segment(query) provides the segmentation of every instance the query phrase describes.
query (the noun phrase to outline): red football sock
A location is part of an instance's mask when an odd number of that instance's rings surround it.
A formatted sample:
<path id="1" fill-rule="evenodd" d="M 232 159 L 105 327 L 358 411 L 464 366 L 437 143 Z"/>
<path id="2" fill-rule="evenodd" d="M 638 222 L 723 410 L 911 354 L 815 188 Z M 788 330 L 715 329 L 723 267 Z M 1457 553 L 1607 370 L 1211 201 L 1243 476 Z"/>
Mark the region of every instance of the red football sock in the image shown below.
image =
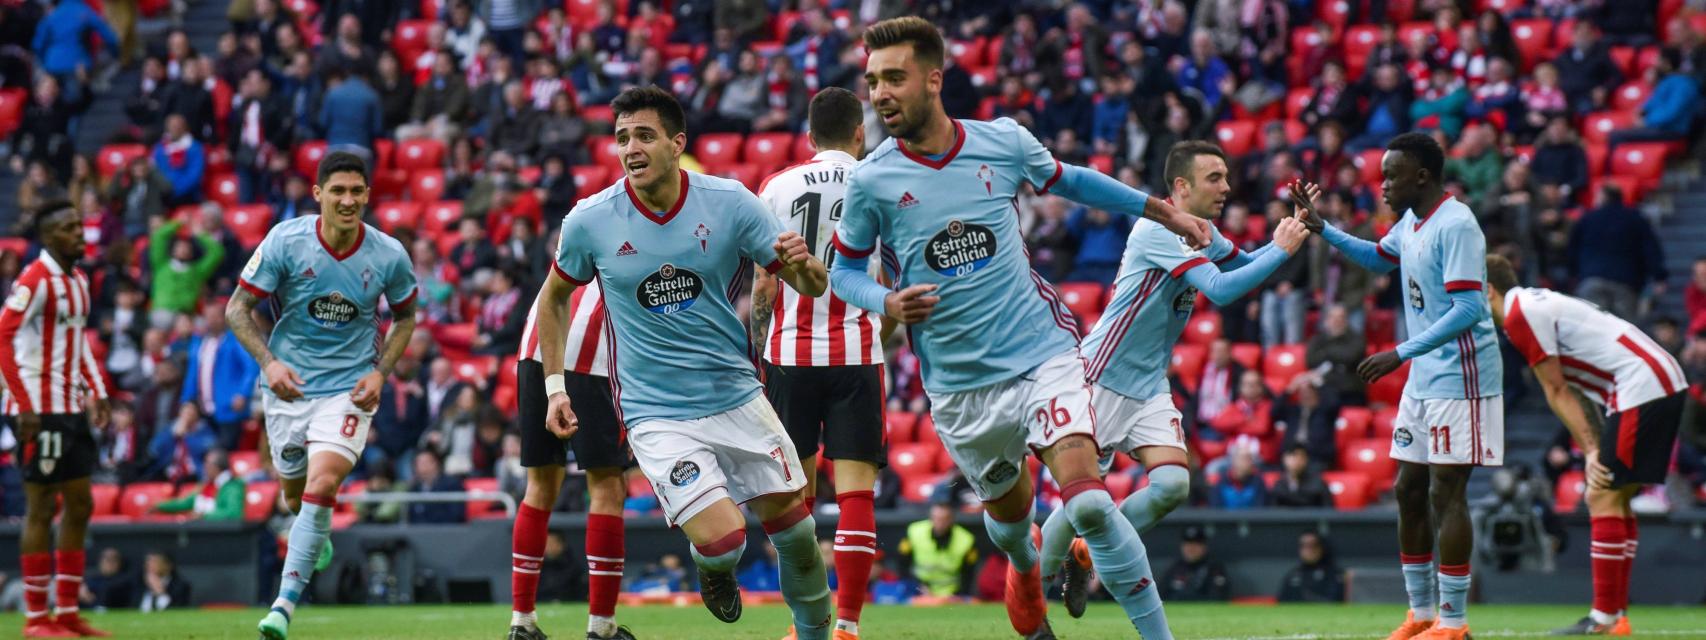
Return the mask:
<path id="1" fill-rule="evenodd" d="M 614 616 L 624 569 L 625 545 L 624 521 L 620 516 L 603 514 L 588 514 L 585 543 L 589 570 L 589 613 L 594 616 L 609 617 Z"/>
<path id="2" fill-rule="evenodd" d="M 57 550 L 56 555 L 56 579 L 55 583 L 56 599 L 56 609 L 58 613 L 74 613 L 78 611 L 80 589 L 82 585 L 85 565 L 85 552 L 82 548 L 73 550 Z"/>
<path id="3" fill-rule="evenodd" d="M 858 622 L 867 595 L 869 578 L 877 552 L 872 491 L 850 491 L 836 495 L 840 513 L 834 543 L 834 561 L 837 578 L 837 619 Z"/>
<path id="4" fill-rule="evenodd" d="M 52 554 L 48 552 L 22 554 L 20 560 L 24 586 L 24 611 L 27 623 L 47 618 L 51 612 L 48 605 L 48 590 L 54 574 L 54 562 Z"/>
<path id="5" fill-rule="evenodd" d="M 1625 540 L 1625 549 L 1622 578 L 1620 584 L 1619 596 L 1620 610 L 1626 610 L 1629 603 L 1629 597 L 1633 565 L 1637 554 L 1638 540 L 1638 530 L 1637 519 L 1632 515 L 1624 518 Z"/>
<path id="6" fill-rule="evenodd" d="M 1595 517 L 1590 519 L 1590 554 L 1593 583 L 1593 609 L 1603 614 L 1615 614 L 1623 608 L 1618 598 L 1627 596 L 1620 593 L 1625 576 L 1625 519 L 1614 517 Z"/>
<path id="7" fill-rule="evenodd" d="M 523 503 L 519 508 L 513 529 L 512 548 L 512 609 L 518 613 L 531 613 L 535 610 L 536 596 L 550 513 Z"/>

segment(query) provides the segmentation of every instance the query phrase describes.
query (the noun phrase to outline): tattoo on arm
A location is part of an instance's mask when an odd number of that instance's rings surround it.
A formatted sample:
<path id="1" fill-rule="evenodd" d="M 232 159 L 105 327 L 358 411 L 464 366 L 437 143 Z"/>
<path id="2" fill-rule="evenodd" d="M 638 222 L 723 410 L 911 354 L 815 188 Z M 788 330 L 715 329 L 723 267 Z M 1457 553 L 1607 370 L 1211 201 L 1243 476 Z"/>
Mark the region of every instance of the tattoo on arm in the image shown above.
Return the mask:
<path id="1" fill-rule="evenodd" d="M 263 369 L 273 361 L 274 357 L 267 345 L 267 341 L 254 316 L 253 312 L 260 299 L 246 289 L 238 288 L 228 303 L 225 314 L 228 328 L 241 344 Z"/>
<path id="2" fill-rule="evenodd" d="M 392 307 L 393 321 L 385 339 L 377 370 L 381 375 L 389 377 L 398 361 L 403 354 L 413 334 L 416 323 L 415 302 L 411 301 L 401 306 Z"/>
<path id="3" fill-rule="evenodd" d="M 772 303 L 775 292 L 775 277 L 759 271 L 756 275 L 752 292 L 750 325 L 749 326 L 749 336 L 754 345 L 761 344 L 767 335 L 767 328 L 771 321 L 773 313 Z"/>

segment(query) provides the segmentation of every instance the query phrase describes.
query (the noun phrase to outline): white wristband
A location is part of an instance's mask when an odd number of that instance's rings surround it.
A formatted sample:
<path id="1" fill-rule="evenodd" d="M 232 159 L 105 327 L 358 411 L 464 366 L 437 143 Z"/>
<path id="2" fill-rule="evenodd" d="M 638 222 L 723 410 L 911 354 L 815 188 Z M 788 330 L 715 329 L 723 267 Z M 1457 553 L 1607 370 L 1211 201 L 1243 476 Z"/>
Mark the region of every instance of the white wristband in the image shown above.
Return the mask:
<path id="1" fill-rule="evenodd" d="M 557 373 L 546 376 L 544 383 L 545 390 L 548 398 L 559 393 L 566 393 L 565 380 L 564 374 Z"/>

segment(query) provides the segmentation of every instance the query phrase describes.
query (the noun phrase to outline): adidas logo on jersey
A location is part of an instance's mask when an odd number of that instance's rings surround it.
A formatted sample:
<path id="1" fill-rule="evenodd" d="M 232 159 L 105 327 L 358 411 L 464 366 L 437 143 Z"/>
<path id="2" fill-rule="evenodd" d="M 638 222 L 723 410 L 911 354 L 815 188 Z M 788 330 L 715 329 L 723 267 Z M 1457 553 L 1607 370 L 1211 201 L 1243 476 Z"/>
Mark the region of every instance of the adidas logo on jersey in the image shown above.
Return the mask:
<path id="1" fill-rule="evenodd" d="M 623 256 L 636 255 L 637 251 L 630 242 L 625 241 L 621 246 L 616 253 L 617 256 Z"/>
<path id="2" fill-rule="evenodd" d="M 914 197 L 910 192 L 905 192 L 899 200 L 898 203 L 898 208 L 903 209 L 919 204 L 919 200 Z"/>

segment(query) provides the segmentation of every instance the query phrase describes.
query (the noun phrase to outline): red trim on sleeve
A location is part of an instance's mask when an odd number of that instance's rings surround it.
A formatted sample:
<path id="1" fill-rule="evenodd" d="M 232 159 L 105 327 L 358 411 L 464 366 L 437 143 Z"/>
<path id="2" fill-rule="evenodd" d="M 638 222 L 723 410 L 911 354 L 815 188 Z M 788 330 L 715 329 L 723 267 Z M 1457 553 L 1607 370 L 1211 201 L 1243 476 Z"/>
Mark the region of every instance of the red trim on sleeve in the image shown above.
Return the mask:
<path id="1" fill-rule="evenodd" d="M 1400 264 L 1400 258 L 1390 253 L 1381 245 L 1377 243 L 1376 248 L 1379 255 L 1393 264 Z"/>
<path id="2" fill-rule="evenodd" d="M 1220 259 L 1213 262 L 1217 265 L 1222 265 L 1238 257 L 1243 252 L 1235 245 L 1233 245 L 1231 251 Z"/>
<path id="3" fill-rule="evenodd" d="M 1207 258 L 1199 256 L 1186 261 L 1177 266 L 1170 272 L 1170 276 L 1175 279 L 1180 277 L 1186 272 L 1200 265 L 1211 263 Z"/>
<path id="4" fill-rule="evenodd" d="M 412 289 L 409 295 L 405 299 L 400 302 L 390 303 L 393 308 L 407 305 L 413 302 L 418 295 L 419 290 L 418 287 Z"/>
<path id="5" fill-rule="evenodd" d="M 1459 280 L 1455 281 L 1450 281 L 1445 283 L 1445 290 L 1449 293 L 1453 293 L 1461 291 L 1479 291 L 1483 290 L 1483 283 L 1479 281 L 1469 280 Z"/>
<path id="6" fill-rule="evenodd" d="M 1528 320 L 1522 310 L 1519 297 L 1512 297 L 1510 304 L 1510 309 L 1506 314 L 1504 326 L 1511 343 L 1520 351 L 1530 366 L 1534 365 L 1545 359 L 1548 355 L 1541 346 L 1534 334 Z"/>
<path id="7" fill-rule="evenodd" d="M 1057 159 L 1055 162 L 1055 170 L 1053 174 L 1042 186 L 1038 191 L 1038 195 L 1048 193 L 1063 175 L 1064 168 L 1061 162 Z"/>
<path id="8" fill-rule="evenodd" d="M 585 280 L 580 280 L 573 277 L 560 267 L 560 265 L 553 261 L 551 265 L 552 270 L 561 278 L 577 286 L 583 286 L 589 283 L 591 279 Z"/>
<path id="9" fill-rule="evenodd" d="M 245 279 L 240 278 L 238 282 L 239 286 L 248 291 L 257 297 L 263 299 L 270 296 L 271 292 L 262 289 Z"/>
<path id="10" fill-rule="evenodd" d="M 875 246 L 861 250 L 852 248 L 839 239 L 838 233 L 832 236 L 832 241 L 838 252 L 845 257 L 857 259 L 868 257 L 875 250 Z"/>
<path id="11" fill-rule="evenodd" d="M 765 266 L 766 273 L 773 275 L 782 269 L 784 266 L 780 260 L 774 260 Z"/>

